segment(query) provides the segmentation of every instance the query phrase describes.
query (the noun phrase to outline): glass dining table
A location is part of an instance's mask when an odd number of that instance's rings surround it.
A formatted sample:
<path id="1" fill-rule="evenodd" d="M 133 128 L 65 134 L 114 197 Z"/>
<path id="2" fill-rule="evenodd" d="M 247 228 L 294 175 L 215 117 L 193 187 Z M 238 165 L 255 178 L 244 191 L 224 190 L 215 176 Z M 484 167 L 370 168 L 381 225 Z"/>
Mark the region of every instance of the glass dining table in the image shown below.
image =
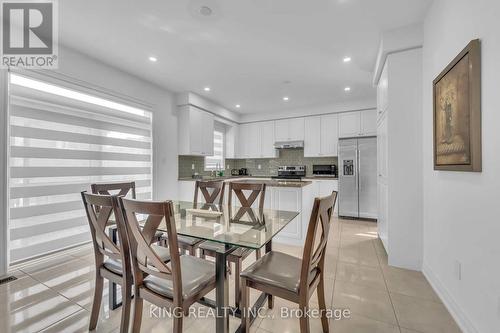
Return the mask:
<path id="1" fill-rule="evenodd" d="M 216 295 L 215 300 L 203 299 L 200 303 L 214 308 L 216 316 L 216 332 L 225 333 L 229 332 L 229 315 L 240 316 L 240 310 L 229 307 L 228 294 L 228 273 L 226 265 L 227 256 L 237 248 L 260 249 L 264 246 L 266 253 L 272 250 L 272 239 L 285 227 L 298 216 L 299 212 L 252 208 L 233 206 L 188 202 L 186 201 L 173 201 L 177 234 L 220 243 L 224 245 L 217 250 L 215 259 L 216 279 Z M 116 286 L 110 286 L 110 308 L 116 308 Z M 267 299 L 267 295 L 262 293 L 254 305 L 255 309 L 261 307 Z M 166 232 L 166 225 L 163 221 L 157 230 Z M 116 241 L 116 229 L 110 229 L 112 238 Z"/>

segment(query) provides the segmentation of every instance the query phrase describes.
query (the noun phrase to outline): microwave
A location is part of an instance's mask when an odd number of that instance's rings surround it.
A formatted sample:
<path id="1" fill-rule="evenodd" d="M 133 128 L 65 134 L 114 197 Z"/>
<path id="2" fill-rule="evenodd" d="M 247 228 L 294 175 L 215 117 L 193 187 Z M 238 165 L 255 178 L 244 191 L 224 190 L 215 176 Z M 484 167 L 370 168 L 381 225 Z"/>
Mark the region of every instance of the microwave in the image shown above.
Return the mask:
<path id="1" fill-rule="evenodd" d="M 332 164 L 333 165 L 313 165 L 313 171 L 312 169 L 313 176 L 317 176 L 319 177 L 323 176 L 328 177 L 336 177 L 337 175 L 337 166 Z"/>

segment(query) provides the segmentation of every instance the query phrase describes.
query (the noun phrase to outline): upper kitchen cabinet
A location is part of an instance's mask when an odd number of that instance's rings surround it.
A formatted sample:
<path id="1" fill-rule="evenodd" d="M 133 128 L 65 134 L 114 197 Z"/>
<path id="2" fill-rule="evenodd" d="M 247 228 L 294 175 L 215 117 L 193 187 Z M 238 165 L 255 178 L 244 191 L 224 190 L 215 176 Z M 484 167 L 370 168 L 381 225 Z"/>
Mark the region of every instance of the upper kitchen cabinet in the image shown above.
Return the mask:
<path id="1" fill-rule="evenodd" d="M 213 155 L 213 143 L 214 121 L 214 116 L 209 113 L 192 106 L 183 106 L 179 108 L 178 127 L 178 135 L 179 141 L 178 145 L 179 151 L 179 155 L 208 156 Z"/>
<path id="2" fill-rule="evenodd" d="M 238 158 L 273 158 L 277 156 L 276 148 L 274 149 L 275 126 L 274 121 L 268 121 L 266 122 L 261 122 L 241 124 L 239 127 L 239 146 Z"/>
<path id="3" fill-rule="evenodd" d="M 275 141 L 295 141 L 304 140 L 304 118 L 293 118 L 280 120 L 275 121 Z"/>
<path id="4" fill-rule="evenodd" d="M 260 123 L 260 135 L 261 145 L 260 158 L 273 158 L 277 157 L 277 151 L 274 147 L 275 137 L 275 126 L 274 121 L 269 121 Z"/>
<path id="5" fill-rule="evenodd" d="M 375 110 L 367 110 L 365 111 L 361 111 L 360 114 L 360 121 L 361 119 L 360 128 L 360 135 L 365 136 L 372 136 L 376 135 L 377 131 L 377 114 Z"/>
<path id="6" fill-rule="evenodd" d="M 360 111 L 343 113 L 339 114 L 339 137 L 343 138 L 347 137 L 351 137 L 368 136 L 376 135 L 376 114 L 375 110 L 368 110 L 364 111 Z"/>
<path id="7" fill-rule="evenodd" d="M 232 125 L 226 127 L 225 138 L 225 158 L 229 158 L 233 159 L 238 157 L 238 146 L 239 127 L 236 123 Z"/>
<path id="8" fill-rule="evenodd" d="M 304 149 L 304 157 L 318 157 L 337 156 L 338 136 L 338 115 L 334 114 L 330 115 L 307 117 L 305 120 Z"/>

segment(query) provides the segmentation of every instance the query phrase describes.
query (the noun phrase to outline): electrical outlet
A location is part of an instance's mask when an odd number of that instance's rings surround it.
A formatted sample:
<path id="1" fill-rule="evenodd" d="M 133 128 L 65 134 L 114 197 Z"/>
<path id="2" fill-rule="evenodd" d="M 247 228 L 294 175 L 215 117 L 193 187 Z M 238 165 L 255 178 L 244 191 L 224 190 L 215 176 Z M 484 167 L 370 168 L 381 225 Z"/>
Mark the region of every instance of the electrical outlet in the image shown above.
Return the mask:
<path id="1" fill-rule="evenodd" d="M 191 167 L 192 170 L 196 169 L 195 168 L 195 164 L 192 164 Z"/>
<path id="2" fill-rule="evenodd" d="M 230 165 L 228 163 L 226 166 L 227 171 L 228 170 L 230 169 Z"/>
<path id="3" fill-rule="evenodd" d="M 460 282 L 462 279 L 462 264 L 457 259 L 455 262 L 454 272 L 455 270 L 455 276 Z"/>
<path id="4" fill-rule="evenodd" d="M 261 164 L 258 164 L 258 169 L 261 170 Z"/>

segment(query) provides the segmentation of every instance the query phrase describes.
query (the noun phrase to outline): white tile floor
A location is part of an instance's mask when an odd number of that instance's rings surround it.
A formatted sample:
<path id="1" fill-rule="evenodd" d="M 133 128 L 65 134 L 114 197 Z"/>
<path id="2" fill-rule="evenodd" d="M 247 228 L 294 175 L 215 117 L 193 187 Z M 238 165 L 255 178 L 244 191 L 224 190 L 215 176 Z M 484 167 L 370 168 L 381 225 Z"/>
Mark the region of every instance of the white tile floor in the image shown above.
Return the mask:
<path id="1" fill-rule="evenodd" d="M 330 321 L 330 332 L 413 333 L 461 332 L 446 309 L 421 273 L 387 266 L 387 259 L 381 244 L 376 235 L 376 223 L 335 219 L 329 237 L 326 264 L 326 299 L 331 308 L 348 308 L 351 312 L 350 318 Z M 93 254 L 90 246 L 85 246 L 15 268 L 13 274 L 17 276 L 18 280 L 0 286 L 0 332 L 86 332 L 91 307 L 94 275 Z M 266 310 L 266 318 L 257 319 L 252 327 L 252 332 L 299 332 L 298 318 L 280 318 L 280 307 L 297 308 L 293 304 L 277 298 L 274 310 Z M 121 310 L 110 311 L 107 305 L 107 287 L 105 291 L 97 332 L 118 332 Z M 172 328 L 170 319 L 157 319 L 150 316 L 148 303 L 144 308 L 142 332 L 171 332 Z M 214 331 L 215 323 L 213 318 L 204 319 L 186 318 L 183 331 L 201 333 Z M 302 248 L 274 244 L 274 249 L 301 257 Z M 311 318 L 311 332 L 322 332 L 321 322 Z M 233 331 L 239 324 L 239 320 L 232 318 L 230 322 Z M 317 307 L 317 299 L 314 294 L 310 302 L 312 308 Z M 245 260 L 245 266 L 254 261 L 254 255 Z M 231 280 L 229 300 L 233 301 L 233 289 Z M 257 293 L 253 293 L 251 297 L 256 298 Z"/>

